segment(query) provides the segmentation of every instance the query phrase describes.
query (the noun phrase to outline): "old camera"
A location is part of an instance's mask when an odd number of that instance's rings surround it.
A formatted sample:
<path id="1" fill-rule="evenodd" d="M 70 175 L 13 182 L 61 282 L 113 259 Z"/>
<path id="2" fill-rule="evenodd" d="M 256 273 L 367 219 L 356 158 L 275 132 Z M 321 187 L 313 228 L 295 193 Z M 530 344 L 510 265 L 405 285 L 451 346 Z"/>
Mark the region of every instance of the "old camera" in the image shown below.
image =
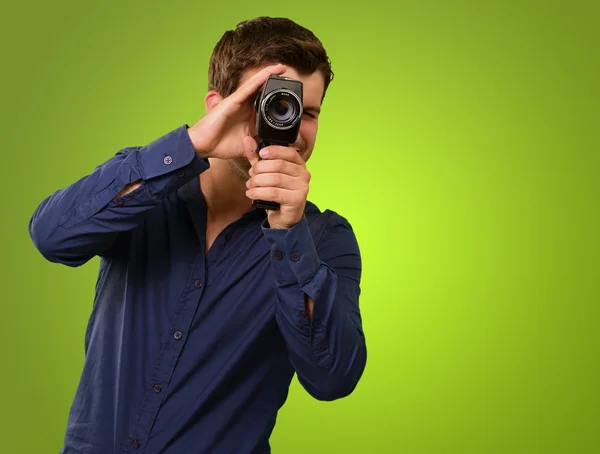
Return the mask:
<path id="1" fill-rule="evenodd" d="M 296 142 L 303 113 L 303 87 L 302 82 L 290 78 L 279 76 L 270 76 L 255 101 L 256 119 L 256 130 L 258 138 L 258 151 L 266 146 L 275 145 L 288 146 Z M 252 205 L 259 208 L 273 210 L 278 210 L 280 205 L 276 202 L 255 200 Z"/>

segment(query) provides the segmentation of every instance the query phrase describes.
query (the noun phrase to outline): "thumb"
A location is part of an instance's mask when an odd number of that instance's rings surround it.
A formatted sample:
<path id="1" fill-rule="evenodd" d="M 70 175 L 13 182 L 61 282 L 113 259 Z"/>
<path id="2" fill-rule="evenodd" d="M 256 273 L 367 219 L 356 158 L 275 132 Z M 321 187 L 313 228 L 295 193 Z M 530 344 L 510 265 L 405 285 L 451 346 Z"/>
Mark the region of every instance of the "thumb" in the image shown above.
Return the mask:
<path id="1" fill-rule="evenodd" d="M 244 155 L 249 161 L 252 166 L 259 160 L 259 156 L 257 151 L 255 151 L 258 147 L 257 142 L 251 136 L 246 136 L 243 140 L 243 149 Z"/>

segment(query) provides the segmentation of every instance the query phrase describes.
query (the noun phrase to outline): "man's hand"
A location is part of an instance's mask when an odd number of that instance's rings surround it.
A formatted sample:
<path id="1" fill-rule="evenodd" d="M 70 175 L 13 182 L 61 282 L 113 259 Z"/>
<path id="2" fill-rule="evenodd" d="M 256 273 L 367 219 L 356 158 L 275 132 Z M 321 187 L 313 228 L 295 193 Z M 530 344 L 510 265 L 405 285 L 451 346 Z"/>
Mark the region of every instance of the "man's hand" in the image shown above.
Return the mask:
<path id="1" fill-rule="evenodd" d="M 268 210 L 268 220 L 270 228 L 283 229 L 289 229 L 298 223 L 304 214 L 311 176 L 306 168 L 306 164 L 294 147 L 268 146 L 260 151 L 261 161 L 257 157 L 249 158 L 252 166 L 249 172 L 251 177 L 246 184 L 248 189 L 246 195 L 253 200 L 277 201 L 280 205 L 279 211 Z"/>
<path id="2" fill-rule="evenodd" d="M 223 99 L 216 92 L 208 93 L 211 98 L 210 102 L 216 104 L 198 122 L 188 129 L 189 135 L 197 154 L 203 158 L 213 157 L 223 159 L 243 157 L 246 151 L 256 149 L 257 145 L 255 140 L 249 135 L 249 125 L 254 113 L 253 106 L 253 99 L 270 75 L 282 75 L 287 69 L 285 65 L 278 64 L 266 67 L 252 76 L 233 93 L 229 96 Z"/>

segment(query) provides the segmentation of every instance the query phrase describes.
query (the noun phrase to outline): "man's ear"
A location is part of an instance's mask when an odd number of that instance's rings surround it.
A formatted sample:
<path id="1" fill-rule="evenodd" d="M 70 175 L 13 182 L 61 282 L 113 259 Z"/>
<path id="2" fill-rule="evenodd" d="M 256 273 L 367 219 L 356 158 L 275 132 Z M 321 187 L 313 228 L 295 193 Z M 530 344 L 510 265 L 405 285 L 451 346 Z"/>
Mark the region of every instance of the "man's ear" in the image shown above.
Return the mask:
<path id="1" fill-rule="evenodd" d="M 211 90 L 206 94 L 204 99 L 205 107 L 207 113 L 215 107 L 218 103 L 222 101 L 223 98 L 221 96 L 216 90 Z"/>

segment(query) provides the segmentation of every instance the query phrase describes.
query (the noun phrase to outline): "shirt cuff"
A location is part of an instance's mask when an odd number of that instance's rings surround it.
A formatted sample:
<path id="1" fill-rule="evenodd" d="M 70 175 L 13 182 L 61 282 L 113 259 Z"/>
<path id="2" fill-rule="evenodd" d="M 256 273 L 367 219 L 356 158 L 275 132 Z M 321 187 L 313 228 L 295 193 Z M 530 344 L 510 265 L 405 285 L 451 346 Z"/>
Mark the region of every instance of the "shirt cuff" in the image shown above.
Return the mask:
<path id="1" fill-rule="evenodd" d="M 208 167 L 208 161 L 199 157 L 194 148 L 188 133 L 188 125 L 185 124 L 155 140 L 142 148 L 138 154 L 138 168 L 140 176 L 144 181 L 176 171 L 190 164 L 195 159 L 203 162 Z"/>
<path id="2" fill-rule="evenodd" d="M 263 232 L 270 246 L 271 261 L 277 281 L 281 284 L 296 284 L 302 288 L 309 284 L 317 273 L 321 265 L 321 261 L 318 255 L 306 216 L 304 216 L 297 224 L 289 229 L 272 229 L 268 227 L 268 220 L 266 219 L 261 226 Z"/>

